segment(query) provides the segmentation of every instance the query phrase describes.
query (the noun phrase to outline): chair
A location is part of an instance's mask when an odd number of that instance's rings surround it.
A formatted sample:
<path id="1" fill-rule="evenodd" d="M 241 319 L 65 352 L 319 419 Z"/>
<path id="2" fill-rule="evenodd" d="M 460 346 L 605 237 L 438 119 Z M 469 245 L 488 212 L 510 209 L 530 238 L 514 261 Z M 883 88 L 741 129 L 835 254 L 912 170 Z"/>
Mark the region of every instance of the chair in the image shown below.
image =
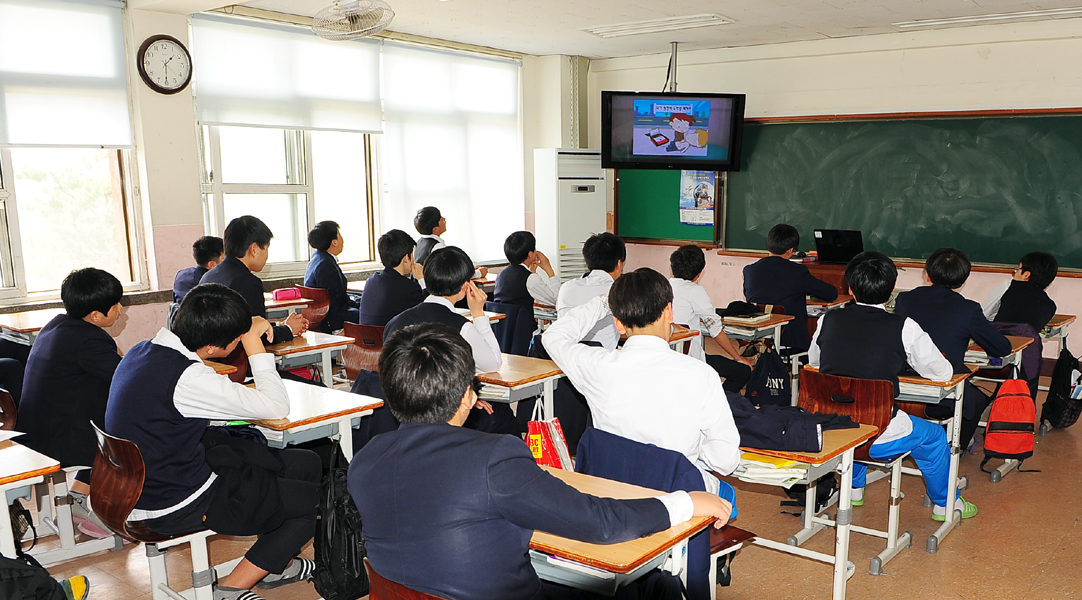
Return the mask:
<path id="1" fill-rule="evenodd" d="M 371 566 L 369 560 L 365 556 L 364 564 L 368 574 L 370 586 L 370 592 L 368 598 L 372 600 L 446 600 L 441 597 L 413 590 L 405 586 L 386 579 L 377 573 Z"/>
<path id="2" fill-rule="evenodd" d="M 355 339 L 354 344 L 345 348 L 341 354 L 341 360 L 344 364 L 347 378 L 352 381 L 356 379 L 359 371 L 366 370 L 379 373 L 378 360 L 383 347 L 384 326 L 360 325 L 345 321 L 343 335 Z"/>
<path id="3" fill-rule="evenodd" d="M 0 430 L 11 431 L 15 429 L 17 418 L 17 407 L 10 393 L 0 388 Z"/>
<path id="4" fill-rule="evenodd" d="M 887 532 L 852 525 L 851 531 L 883 537 L 887 540 L 887 548 L 871 561 L 869 572 L 873 575 L 881 575 L 883 566 L 903 549 L 912 544 L 912 534 L 908 531 L 898 536 L 900 515 L 902 460 L 908 453 L 901 455 L 888 462 L 882 462 L 871 458 L 869 454 L 871 445 L 886 429 L 892 418 L 894 402 L 894 387 L 891 381 L 858 379 L 825 374 L 803 369 L 800 374 L 801 381 L 798 406 L 812 412 L 845 415 L 860 424 L 877 426 L 879 432 L 875 438 L 855 449 L 853 459 L 875 467 L 891 469 L 891 487 Z M 808 487 L 808 498 L 814 503 L 813 486 Z"/>
<path id="5" fill-rule="evenodd" d="M 177 536 L 162 535 L 152 531 L 141 521 L 128 521 L 127 517 L 135 506 L 141 494 L 145 476 L 145 465 L 139 448 L 132 442 L 111 436 L 93 424 L 97 437 L 98 451 L 91 477 L 90 494 L 95 513 L 112 530 L 129 539 L 145 543 L 154 600 L 170 600 L 181 596 L 169 587 L 164 549 L 188 543 L 191 547 L 193 594 L 194 600 L 212 600 L 212 584 L 216 576 L 209 562 L 206 539 L 215 533 L 207 529 Z"/>
<path id="6" fill-rule="evenodd" d="M 220 359 L 215 359 L 220 363 L 236 367 L 237 370 L 226 376 L 233 382 L 243 384 L 247 376 L 248 368 L 248 360 L 247 355 L 242 345 L 238 343 L 233 352 L 226 356 Z"/>
<path id="7" fill-rule="evenodd" d="M 532 308 L 526 308 L 516 304 L 493 302 L 485 302 L 485 311 L 501 313 L 506 315 L 504 319 L 493 323 L 492 328 L 502 352 L 522 356 L 526 356 L 529 351 L 533 333 L 537 326 Z"/>
<path id="8" fill-rule="evenodd" d="M 322 288 L 313 288 L 297 285 L 296 287 L 300 292 L 302 298 L 310 299 L 314 301 L 301 309 L 301 315 L 309 321 L 309 329 L 313 331 L 322 331 L 321 326 L 329 311 L 330 300 L 327 290 Z"/>

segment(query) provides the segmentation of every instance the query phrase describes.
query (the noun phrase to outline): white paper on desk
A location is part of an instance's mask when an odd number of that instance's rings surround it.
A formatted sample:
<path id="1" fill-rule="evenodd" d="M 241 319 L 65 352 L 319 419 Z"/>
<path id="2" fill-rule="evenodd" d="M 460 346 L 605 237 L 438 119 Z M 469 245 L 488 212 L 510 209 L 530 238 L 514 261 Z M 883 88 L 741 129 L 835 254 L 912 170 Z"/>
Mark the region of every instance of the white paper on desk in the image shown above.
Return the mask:
<path id="1" fill-rule="evenodd" d="M 22 432 L 0 430 L 0 442 L 6 441 L 22 435 Z"/>

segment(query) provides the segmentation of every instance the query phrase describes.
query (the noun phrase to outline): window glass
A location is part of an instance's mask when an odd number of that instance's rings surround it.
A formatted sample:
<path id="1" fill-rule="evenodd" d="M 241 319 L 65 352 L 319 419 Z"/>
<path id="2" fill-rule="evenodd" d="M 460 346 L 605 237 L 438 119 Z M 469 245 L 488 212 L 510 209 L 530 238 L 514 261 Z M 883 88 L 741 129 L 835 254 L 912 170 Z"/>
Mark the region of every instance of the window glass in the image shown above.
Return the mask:
<path id="1" fill-rule="evenodd" d="M 238 127 L 219 127 L 221 151 L 222 183 L 253 184 L 286 184 L 299 183 L 297 174 L 300 169 L 297 164 L 298 152 L 292 149 L 293 134 L 281 129 Z"/>
<path id="2" fill-rule="evenodd" d="M 364 134 L 316 131 L 311 133 L 313 172 L 312 179 L 315 202 L 314 213 L 316 221 L 332 220 L 339 224 L 344 243 L 344 250 L 338 258 L 341 263 L 366 261 L 371 260 L 369 241 L 369 217 L 365 163 L 366 165 L 365 138 Z"/>
<path id="3" fill-rule="evenodd" d="M 308 253 L 307 238 L 308 225 L 306 207 L 306 195 L 302 194 L 224 194 L 224 220 L 226 224 L 236 217 L 251 215 L 260 219 L 272 230 L 273 237 L 270 247 L 268 263 L 307 261 L 309 257 Z"/>

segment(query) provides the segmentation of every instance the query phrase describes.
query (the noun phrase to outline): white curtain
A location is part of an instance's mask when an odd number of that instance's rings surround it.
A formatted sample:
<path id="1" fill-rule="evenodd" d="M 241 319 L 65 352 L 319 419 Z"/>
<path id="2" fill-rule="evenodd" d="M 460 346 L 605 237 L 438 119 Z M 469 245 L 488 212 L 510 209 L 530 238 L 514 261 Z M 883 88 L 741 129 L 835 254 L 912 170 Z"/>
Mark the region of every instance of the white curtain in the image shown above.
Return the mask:
<path id="1" fill-rule="evenodd" d="M 521 137 L 519 122 L 519 89 L 520 63 L 413 47 L 387 42 L 384 46 L 384 87 L 385 135 L 379 138 L 382 182 L 381 215 L 385 231 L 395 227 L 418 237 L 412 222 L 417 210 L 429 205 L 438 207 L 449 222 L 445 242 L 462 247 L 475 262 L 504 259 L 502 248 L 506 235 L 524 227 L 524 204 Z"/>
<path id="2" fill-rule="evenodd" d="M 57 0 L 0 0 L 0 146 L 132 147 L 132 140 L 122 19 L 122 3 L 98 0 L 85 2 Z"/>
<path id="3" fill-rule="evenodd" d="M 199 123 L 211 125 L 239 125 L 314 130 L 326 130 L 377 133 L 381 131 L 380 88 L 380 41 L 374 40 L 337 42 L 327 41 L 303 29 L 217 17 L 198 15 L 192 18 L 193 77 Z"/>

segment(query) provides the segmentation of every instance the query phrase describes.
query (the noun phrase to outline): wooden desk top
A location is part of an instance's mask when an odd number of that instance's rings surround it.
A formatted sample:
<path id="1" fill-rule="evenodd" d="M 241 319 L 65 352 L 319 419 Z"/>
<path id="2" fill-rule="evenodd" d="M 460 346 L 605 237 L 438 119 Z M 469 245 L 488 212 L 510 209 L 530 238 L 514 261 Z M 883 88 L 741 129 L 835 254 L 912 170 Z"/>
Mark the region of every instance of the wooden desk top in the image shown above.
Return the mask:
<path id="1" fill-rule="evenodd" d="M 1057 327 L 1067 325 L 1072 323 L 1078 318 L 1074 315 L 1060 314 L 1055 314 L 1046 326 L 1049 327 Z"/>
<path id="2" fill-rule="evenodd" d="M 267 346 L 267 350 L 276 356 L 284 356 L 302 352 L 347 346 L 354 343 L 354 338 L 333 335 L 320 332 L 308 331 L 303 334 L 295 337 L 291 340 Z"/>
<path id="3" fill-rule="evenodd" d="M 750 324 L 734 322 L 731 321 L 727 318 L 723 318 L 723 324 L 738 327 L 742 327 L 756 329 L 760 329 L 771 328 L 781 323 L 785 323 L 796 318 L 792 315 L 773 314 L 767 319 L 755 324 Z"/>
<path id="4" fill-rule="evenodd" d="M 484 315 L 489 318 L 490 321 L 497 321 L 502 320 L 506 318 L 506 314 L 489 311 L 484 311 Z M 471 315 L 469 309 L 455 308 L 455 311 L 459 314 L 467 318 L 472 320 Z"/>
<path id="5" fill-rule="evenodd" d="M 228 365 L 208 360 L 204 360 L 205 364 L 214 368 L 215 372 L 220 375 L 227 375 L 235 373 L 239 370 L 237 367 L 232 365 Z"/>
<path id="6" fill-rule="evenodd" d="M 847 450 L 855 447 L 874 437 L 878 432 L 878 427 L 863 424 L 857 429 L 844 429 L 823 431 L 823 451 L 816 453 L 780 451 L 741 447 L 742 451 L 812 464 L 822 464 L 838 456 Z"/>
<path id="7" fill-rule="evenodd" d="M 977 370 L 977 366 L 967 365 L 971 372 L 970 373 L 954 374 L 950 380 L 946 382 L 938 382 L 918 376 L 900 375 L 899 382 L 904 383 L 934 387 L 953 387 L 971 376 L 973 372 Z M 804 366 L 801 368 L 818 373 L 818 367 Z"/>
<path id="8" fill-rule="evenodd" d="M 839 294 L 838 298 L 833 301 L 828 301 L 808 296 L 806 302 L 807 306 L 813 306 L 832 307 L 842 305 L 852 301 L 854 299 L 852 295 L 843 294 Z"/>
<path id="9" fill-rule="evenodd" d="M 357 281 L 348 281 L 346 286 L 348 291 L 357 292 L 363 293 L 365 285 L 368 280 L 361 280 Z"/>
<path id="10" fill-rule="evenodd" d="M 556 306 L 552 305 L 545 304 L 535 301 L 534 303 L 534 307 L 537 308 L 548 310 L 556 310 Z"/>
<path id="11" fill-rule="evenodd" d="M 314 301 L 306 298 L 300 298 L 289 300 L 274 300 L 270 293 L 264 293 L 266 310 L 271 310 L 278 309 L 301 306 L 306 306 Z"/>
<path id="12" fill-rule="evenodd" d="M 273 430 L 282 431 L 296 427 L 333 419 L 383 406 L 383 400 L 326 387 L 313 385 L 291 380 L 283 380 L 290 398 L 290 411 L 286 419 L 253 421 L 253 423 Z"/>
<path id="13" fill-rule="evenodd" d="M 672 331 L 668 340 L 670 344 L 695 337 L 700 335 L 700 331 L 696 329 L 693 330 L 684 325 L 676 324 L 672 324 Z"/>
<path id="14" fill-rule="evenodd" d="M 0 485 L 16 482 L 59 471 L 60 467 L 59 462 L 47 456 L 19 444 L 12 440 L 0 442 Z"/>
<path id="15" fill-rule="evenodd" d="M 35 333 L 39 331 L 54 318 L 58 315 L 66 313 L 63 308 L 55 308 L 51 309 L 46 309 L 12 313 L 0 314 L 0 328 L 21 333 Z"/>
<path id="16" fill-rule="evenodd" d="M 628 573 L 682 541 L 709 526 L 715 519 L 708 517 L 700 517 L 649 536 L 616 544 L 606 545 L 592 544 L 573 540 L 538 531 L 534 532 L 530 545 L 532 549 L 594 567 L 617 573 Z M 620 499 L 635 499 L 661 496 L 663 492 L 564 470 L 541 467 L 551 474 L 580 491 L 601 497 Z"/>
<path id="17" fill-rule="evenodd" d="M 482 373 L 477 378 L 483 383 L 507 387 L 516 387 L 550 377 L 563 374 L 553 361 L 537 358 L 519 356 L 505 353 L 502 357 L 502 366 L 498 372 Z"/>
<path id="18" fill-rule="evenodd" d="M 1005 336 L 1012 344 L 1011 354 L 1017 353 L 1026 347 L 1032 344 L 1034 340 L 1031 338 L 1019 336 Z M 967 350 L 974 352 L 980 352 L 985 353 L 984 349 L 975 343 L 970 343 Z"/>

